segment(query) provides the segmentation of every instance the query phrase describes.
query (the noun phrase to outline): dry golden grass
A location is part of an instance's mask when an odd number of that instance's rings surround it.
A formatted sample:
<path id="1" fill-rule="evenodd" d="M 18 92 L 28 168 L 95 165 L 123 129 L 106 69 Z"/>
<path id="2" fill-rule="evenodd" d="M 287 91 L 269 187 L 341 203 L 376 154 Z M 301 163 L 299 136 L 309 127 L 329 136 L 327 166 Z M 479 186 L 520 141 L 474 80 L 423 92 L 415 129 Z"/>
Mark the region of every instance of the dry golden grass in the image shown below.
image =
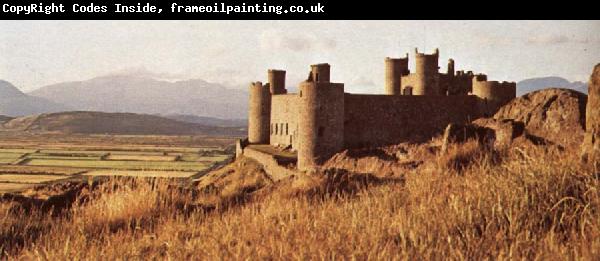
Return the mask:
<path id="1" fill-rule="evenodd" d="M 69 178 L 68 176 L 50 175 L 30 175 L 14 173 L 15 174 L 0 174 L 0 183 L 6 183 L 4 182 L 14 183 L 20 183 L 37 184 L 46 182 L 59 180 Z"/>
<path id="2" fill-rule="evenodd" d="M 199 173 L 197 172 L 173 171 L 155 171 L 133 170 L 91 170 L 81 175 L 85 176 L 117 176 L 140 177 L 168 178 L 187 178 L 193 175 Z"/>
<path id="3" fill-rule="evenodd" d="M 35 185 L 31 184 L 15 183 L 4 183 L 0 182 L 0 194 L 8 192 L 18 191 L 26 189 L 31 187 Z"/>
<path id="4" fill-rule="evenodd" d="M 199 186 L 189 189 L 180 189 L 163 181 L 120 179 L 89 187 L 85 193 L 80 193 L 72 206 L 59 215 L 34 209 L 18 208 L 12 200 L 0 204 L 0 242 L 2 258 L 63 260 L 68 259 L 263 259 L 503 259 L 579 259 L 598 260 L 600 256 L 600 178 L 597 170 L 580 164 L 576 154 L 537 147 L 516 148 L 502 153 L 501 160 L 491 160 L 488 155 L 467 147 L 462 150 L 458 148 L 434 162 L 437 168 L 425 167 L 406 172 L 401 182 L 391 182 L 373 177 L 368 179 L 352 178 L 353 174 L 330 172 L 320 177 L 304 177 L 273 184 L 263 179 L 260 170 L 249 160 L 238 161 L 211 176 L 212 182 L 201 181 Z M 462 162 L 466 155 L 475 156 L 457 169 L 453 162 Z M 235 197 L 230 190 L 238 191 Z"/>

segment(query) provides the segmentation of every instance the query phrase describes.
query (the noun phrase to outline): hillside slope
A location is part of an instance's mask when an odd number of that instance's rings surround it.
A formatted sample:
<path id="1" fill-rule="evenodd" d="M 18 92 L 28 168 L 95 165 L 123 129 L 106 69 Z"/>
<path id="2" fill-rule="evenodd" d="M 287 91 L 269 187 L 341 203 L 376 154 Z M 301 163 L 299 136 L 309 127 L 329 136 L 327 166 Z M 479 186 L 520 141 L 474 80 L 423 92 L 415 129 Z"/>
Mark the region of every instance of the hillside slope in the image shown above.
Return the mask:
<path id="1" fill-rule="evenodd" d="M 184 122 L 195 123 L 209 126 L 232 127 L 245 127 L 248 123 L 248 119 L 224 119 L 209 117 L 205 117 L 192 115 L 170 114 L 168 115 L 159 115 L 166 118 L 167 118 Z"/>
<path id="2" fill-rule="evenodd" d="M 229 135 L 236 136 L 244 134 L 244 129 L 237 128 L 206 126 L 198 124 L 182 122 L 152 115 L 137 114 L 131 113 L 115 113 L 93 112 L 77 111 L 74 112 L 49 113 L 16 118 L 8 121 L 1 125 L 4 130 L 13 131 L 49 132 L 66 133 L 97 134 L 122 134 L 155 135 Z"/>

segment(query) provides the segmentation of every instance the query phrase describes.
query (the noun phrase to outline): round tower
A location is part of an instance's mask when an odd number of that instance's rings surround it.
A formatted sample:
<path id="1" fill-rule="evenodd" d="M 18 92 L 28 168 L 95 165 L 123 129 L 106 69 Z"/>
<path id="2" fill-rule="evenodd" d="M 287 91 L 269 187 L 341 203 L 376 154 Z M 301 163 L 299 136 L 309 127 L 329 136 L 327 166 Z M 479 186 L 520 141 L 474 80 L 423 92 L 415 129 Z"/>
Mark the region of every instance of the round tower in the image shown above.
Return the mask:
<path id="1" fill-rule="evenodd" d="M 285 82 L 286 72 L 287 71 L 281 70 L 270 69 L 269 71 L 268 69 L 268 78 L 270 89 L 271 94 L 283 94 L 287 93 L 285 86 Z"/>
<path id="2" fill-rule="evenodd" d="M 415 75 L 416 79 L 415 86 L 413 86 L 413 95 L 440 95 L 437 81 L 439 76 L 439 64 L 438 66 L 439 51 L 437 48 L 433 54 L 419 53 L 417 49 L 415 49 Z"/>
<path id="3" fill-rule="evenodd" d="M 313 82 L 330 82 L 330 65 L 327 63 L 323 63 L 321 64 L 317 64 L 311 65 L 311 78 Z"/>
<path id="4" fill-rule="evenodd" d="M 344 85 L 340 83 L 329 83 L 305 81 L 300 84 L 299 99 L 300 97 L 299 110 L 298 135 L 298 169 L 302 171 L 314 171 L 317 167 L 334 154 L 342 150 L 344 146 Z"/>
<path id="5" fill-rule="evenodd" d="M 516 83 L 512 82 L 487 81 L 487 76 L 483 75 L 474 75 L 472 82 L 472 94 L 480 98 L 479 107 L 479 111 L 482 116 L 489 117 L 496 113 L 499 108 L 506 104 L 511 100 L 516 97 Z"/>
<path id="6" fill-rule="evenodd" d="M 402 95 L 401 90 L 401 77 L 408 74 L 408 53 L 406 58 L 395 58 L 385 57 L 385 95 Z"/>
<path id="7" fill-rule="evenodd" d="M 249 99 L 248 131 L 248 141 L 252 144 L 269 144 L 270 128 L 271 98 L 270 90 L 268 85 L 263 85 L 262 82 L 255 82 L 250 84 Z"/>

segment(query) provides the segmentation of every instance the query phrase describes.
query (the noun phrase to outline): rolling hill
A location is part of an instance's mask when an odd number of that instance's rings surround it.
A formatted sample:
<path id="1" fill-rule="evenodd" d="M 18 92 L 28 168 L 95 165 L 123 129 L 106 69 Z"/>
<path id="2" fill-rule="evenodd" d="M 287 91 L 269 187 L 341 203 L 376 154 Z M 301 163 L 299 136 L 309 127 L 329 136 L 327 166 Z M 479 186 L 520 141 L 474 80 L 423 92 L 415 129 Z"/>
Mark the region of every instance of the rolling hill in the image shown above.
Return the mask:
<path id="1" fill-rule="evenodd" d="M 9 131 L 50 132 L 56 133 L 99 134 L 119 134 L 142 135 L 213 135 L 240 136 L 245 134 L 245 128 L 207 126 L 194 123 L 183 122 L 152 115 L 128 113 L 112 113 L 85 111 L 76 111 L 72 112 L 48 113 L 15 118 L 0 124 L 0 130 Z"/>
<path id="2" fill-rule="evenodd" d="M 192 115 L 171 114 L 167 115 L 159 115 L 166 118 L 167 118 L 184 122 L 196 123 L 198 124 L 210 126 L 229 127 L 246 127 L 248 123 L 248 119 L 222 119 L 218 118 L 206 117 Z"/>
<path id="3" fill-rule="evenodd" d="M 4 80 L 0 80 L 0 115 L 11 116 L 19 116 L 42 113 L 49 112 L 56 112 L 70 109 L 68 107 L 48 100 L 43 98 L 31 96 L 23 93 L 12 84 Z"/>
<path id="4" fill-rule="evenodd" d="M 246 118 L 248 97 L 246 91 L 228 88 L 221 85 L 198 79 L 171 82 L 140 75 L 111 75 L 99 77 L 84 81 L 66 82 L 42 87 L 29 93 L 31 95 L 65 105 L 76 110 L 114 112 L 124 112 L 167 115 L 172 114 L 185 114 L 230 119 Z"/>

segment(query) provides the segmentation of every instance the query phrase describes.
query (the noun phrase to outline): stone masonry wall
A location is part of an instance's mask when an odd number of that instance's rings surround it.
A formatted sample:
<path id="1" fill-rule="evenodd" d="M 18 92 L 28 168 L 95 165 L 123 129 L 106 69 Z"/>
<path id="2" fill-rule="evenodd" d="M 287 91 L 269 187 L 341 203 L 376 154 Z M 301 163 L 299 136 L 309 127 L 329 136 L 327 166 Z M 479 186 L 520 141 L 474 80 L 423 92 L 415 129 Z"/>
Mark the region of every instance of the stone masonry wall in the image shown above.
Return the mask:
<path id="1" fill-rule="evenodd" d="M 274 156 L 251 148 L 252 147 L 247 147 L 243 149 L 243 155 L 250 158 L 254 159 L 260 163 L 265 171 L 269 176 L 275 180 L 281 179 L 285 177 L 288 177 L 296 173 L 296 171 L 285 167 L 278 164 L 278 163 Z"/>
<path id="2" fill-rule="evenodd" d="M 272 111 L 271 109 L 270 138 L 270 144 L 273 145 L 289 146 L 290 144 L 295 150 L 298 146 L 297 140 L 298 134 L 298 94 L 284 94 L 282 95 L 273 95 L 271 101 Z"/>
<path id="3" fill-rule="evenodd" d="M 456 96 L 398 96 L 366 95 L 345 94 L 345 114 L 344 129 L 345 147 L 349 148 L 392 144 L 409 141 L 425 141 L 442 132 L 449 123 L 465 123 L 477 116 L 477 97 L 464 95 Z"/>

